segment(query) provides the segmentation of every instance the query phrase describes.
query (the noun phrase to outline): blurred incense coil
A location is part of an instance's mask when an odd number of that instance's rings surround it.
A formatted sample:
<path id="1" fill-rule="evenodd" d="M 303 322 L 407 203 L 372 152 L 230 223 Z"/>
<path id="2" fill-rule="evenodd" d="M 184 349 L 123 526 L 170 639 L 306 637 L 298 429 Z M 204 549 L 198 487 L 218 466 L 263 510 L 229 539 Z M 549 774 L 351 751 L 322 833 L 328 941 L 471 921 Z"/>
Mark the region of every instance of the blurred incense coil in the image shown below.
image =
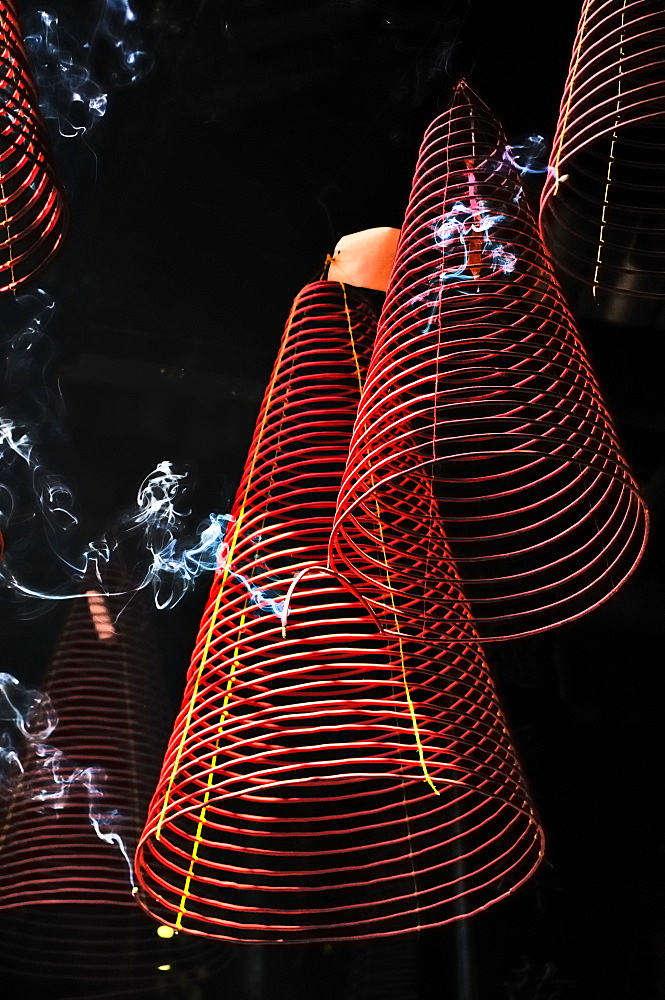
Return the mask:
<path id="1" fill-rule="evenodd" d="M 464 84 L 458 85 L 451 107 L 427 130 L 421 150 L 402 236 L 358 413 L 330 544 L 330 564 L 350 578 L 387 629 L 397 613 L 404 629 L 427 628 L 444 641 L 453 620 L 466 621 L 469 609 L 450 589 L 450 564 L 440 556 L 441 538 L 446 535 L 482 638 L 497 639 L 540 631 L 582 615 L 612 595 L 635 567 L 645 544 L 647 515 L 623 457 L 588 359 L 542 248 L 497 120 Z M 432 502 L 427 504 L 421 487 L 422 476 L 431 477 Z M 386 574 L 383 550 L 388 552 L 390 583 Z"/>
<path id="2" fill-rule="evenodd" d="M 42 119 L 13 0 L 0 0 L 0 292 L 12 291 L 23 282 L 29 280 L 53 255 L 62 239 L 65 222 L 64 202 L 53 169 Z"/>
<path id="3" fill-rule="evenodd" d="M 234 941 L 266 943 L 341 940 L 380 936 L 443 923 L 486 907 L 519 886 L 539 864 L 541 840 L 485 662 L 469 620 L 452 622 L 445 647 L 422 635 L 404 642 L 396 625 L 389 640 L 361 599 L 324 565 L 335 506 L 375 327 L 375 320 L 357 290 L 327 281 L 306 286 L 294 303 L 260 412 L 221 558 L 190 665 L 184 697 L 135 860 L 140 902 L 158 919 L 184 931 Z M 449 590 L 463 600 L 452 566 Z M 440 540 L 441 559 L 449 558 Z"/>
<path id="4" fill-rule="evenodd" d="M 563 274 L 582 286 L 600 302 L 628 296 L 665 300 L 665 8 L 661 0 L 585 0 L 580 19 L 541 202 L 541 228 L 546 246 Z"/>
<path id="5" fill-rule="evenodd" d="M 232 958 L 227 949 L 215 942 L 194 939 L 187 935 L 161 936 L 164 930 L 140 910 L 92 903 L 88 905 L 24 906 L 0 913 L 0 959 L 3 971 L 3 983 L 8 995 L 16 995 L 19 989 L 29 994 L 32 988 L 41 995 L 60 1000 L 107 1000 L 136 996 L 139 1000 L 196 995 L 197 985 L 226 967 Z"/>
<path id="6" fill-rule="evenodd" d="M 117 843 L 101 840 L 90 821 L 97 819 L 102 831 L 119 833 L 131 858 L 155 783 L 169 722 L 160 667 L 146 624 L 142 595 L 106 597 L 95 579 L 87 594 L 73 601 L 56 650 L 40 690 L 49 698 L 58 720 L 54 731 L 28 742 L 24 756 L 24 774 L 15 788 L 0 830 L 0 908 L 75 903 L 134 905 L 130 872 Z M 126 581 L 107 570 L 106 584 L 110 591 L 126 590 Z M 92 769 L 87 782 L 79 772 Z"/>
<path id="7" fill-rule="evenodd" d="M 230 958 L 217 947 L 177 937 L 147 918 L 135 904 L 130 871 L 115 841 L 105 842 L 95 834 L 90 818 L 95 819 L 103 833 L 119 833 L 131 860 L 157 776 L 169 723 L 160 664 L 147 620 L 147 607 L 142 594 L 106 596 L 95 577 L 86 594 L 73 601 L 54 656 L 42 686 L 59 717 L 55 730 L 23 748 L 24 775 L 16 782 L 0 822 L 0 960 L 5 975 L 14 976 L 24 989 L 26 977 L 52 996 L 88 998 L 162 995 L 168 981 L 204 979 Z M 125 575 L 106 567 L 104 585 L 111 592 L 132 590 Z M 92 796 L 81 780 L 71 780 L 77 767 L 98 769 L 93 782 L 101 794 Z M 46 764 L 54 749 L 62 754 L 53 773 Z M 28 729 L 39 728 L 40 719 L 30 717 Z M 39 742 L 51 750 L 43 754 Z"/>

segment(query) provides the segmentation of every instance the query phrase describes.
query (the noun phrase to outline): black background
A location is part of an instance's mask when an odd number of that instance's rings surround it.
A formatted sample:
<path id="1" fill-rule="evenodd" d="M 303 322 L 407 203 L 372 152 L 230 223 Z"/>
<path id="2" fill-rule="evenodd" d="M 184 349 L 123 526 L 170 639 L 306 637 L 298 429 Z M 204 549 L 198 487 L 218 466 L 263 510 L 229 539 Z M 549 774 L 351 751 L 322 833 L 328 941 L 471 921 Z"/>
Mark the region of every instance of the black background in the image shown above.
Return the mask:
<path id="1" fill-rule="evenodd" d="M 69 232 L 61 254 L 32 284 L 48 291 L 56 303 L 48 330 L 53 356 L 47 377 L 63 398 L 39 424 L 45 460 L 68 480 L 75 495 L 81 543 L 100 534 L 117 512 L 130 507 L 143 476 L 166 458 L 192 471 L 191 528 L 211 511 L 228 511 L 291 299 L 303 284 L 320 275 L 325 255 L 346 232 L 401 223 L 422 131 L 447 102 L 455 79 L 462 74 L 502 120 L 512 143 L 535 131 L 551 139 L 579 13 L 579 3 L 489 2 L 485 0 L 135 0 L 139 24 L 155 65 L 140 83 L 110 90 L 108 113 L 80 140 L 51 137 L 70 207 Z M 547 859 L 540 872 L 518 896 L 457 928 L 441 928 L 391 947 L 339 946 L 281 949 L 239 948 L 222 974 L 205 981 L 160 982 L 161 996 L 275 1000 L 285 998 L 517 1000 L 665 998 L 665 919 L 663 915 L 662 836 L 657 816 L 661 782 L 662 626 L 662 414 L 657 359 L 664 324 L 657 314 L 624 327 L 583 310 L 578 318 L 628 455 L 650 502 L 655 524 L 649 550 L 637 573 L 612 601 L 581 621 L 541 637 L 495 645 L 488 652 L 548 839 Z M 51 655 L 64 610 L 51 604 L 35 619 L 35 607 L 3 594 L 1 669 L 36 684 Z M 177 704 L 207 588 L 204 580 L 196 593 L 154 621 Z M 22 536 L 20 523 L 6 533 L 14 567 L 37 585 L 53 573 L 37 537 Z M 81 31 L 83 0 L 61 0 L 50 7 L 65 25 Z M 36 8 L 25 1 L 20 8 L 26 20 Z M 26 986 L 12 980 L 15 997 Z"/>

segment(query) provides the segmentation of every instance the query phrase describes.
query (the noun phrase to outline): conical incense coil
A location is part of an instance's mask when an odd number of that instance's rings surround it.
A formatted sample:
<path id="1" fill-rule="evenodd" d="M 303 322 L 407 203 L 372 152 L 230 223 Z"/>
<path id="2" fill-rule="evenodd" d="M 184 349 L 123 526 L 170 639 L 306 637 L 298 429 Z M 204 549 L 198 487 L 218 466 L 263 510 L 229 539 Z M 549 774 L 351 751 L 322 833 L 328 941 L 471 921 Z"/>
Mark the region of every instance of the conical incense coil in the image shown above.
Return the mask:
<path id="1" fill-rule="evenodd" d="M 54 172 L 15 8 L 13 0 L 0 0 L 0 291 L 10 291 L 33 276 L 52 256 L 62 239 L 65 221 L 64 203 Z"/>
<path id="2" fill-rule="evenodd" d="M 446 922 L 485 907 L 523 882 L 539 862 L 540 839 L 485 663 L 469 622 L 451 625 L 447 648 L 422 638 L 403 640 L 396 624 L 389 640 L 359 597 L 325 567 L 328 538 L 374 329 L 372 317 L 356 290 L 325 281 L 306 287 L 294 304 L 264 400 L 191 663 L 182 704 L 135 860 L 140 903 L 163 922 L 185 931 L 241 942 L 327 941 L 379 936 Z"/>
<path id="3" fill-rule="evenodd" d="M 168 727 L 161 669 L 147 634 L 142 595 L 113 597 L 103 596 L 96 580 L 86 595 L 73 601 L 59 643 L 41 689 L 50 700 L 58 720 L 52 732 L 33 722 L 33 736 L 27 740 L 24 756 L 25 771 L 6 810 L 0 837 L 0 908 L 75 903 L 134 905 L 129 865 L 156 781 Z M 125 590 L 121 576 L 106 572 L 107 587 L 113 579 L 121 585 L 110 590 Z"/>
<path id="4" fill-rule="evenodd" d="M 432 124 L 423 141 L 397 257 L 358 414 L 340 495 L 330 550 L 330 563 L 349 577 L 384 621 L 397 610 L 406 624 L 417 620 L 444 638 L 451 619 L 469 613 L 449 591 L 449 564 L 436 560 L 433 540 L 446 534 L 482 637 L 493 639 L 539 631 L 581 615 L 611 596 L 635 566 L 645 542 L 646 512 L 621 452 L 587 357 L 542 248 L 497 121 L 465 85 L 458 86 L 451 108 Z M 419 474 L 431 476 L 434 502 L 429 511 L 422 508 Z M 389 553 L 391 587 L 387 586 L 379 538 Z"/>
<path id="5" fill-rule="evenodd" d="M 98 904 L 62 904 L 57 906 L 27 905 L 0 913 L 0 958 L 6 995 L 15 995 L 19 987 L 26 995 L 40 995 L 69 1000 L 94 1000 L 135 997 L 145 1000 L 149 997 L 178 996 L 185 983 L 191 996 L 202 981 L 218 974 L 232 959 L 229 951 L 215 942 L 182 934 L 165 936 L 171 929 L 158 926 L 140 908 Z M 13 992 L 6 981 L 13 977 Z"/>
<path id="6" fill-rule="evenodd" d="M 541 203 L 541 229 L 548 249 L 558 266 L 600 300 L 609 295 L 630 295 L 663 300 L 665 294 L 665 9 L 661 0 L 585 0 L 580 18 Z"/>
<path id="7" fill-rule="evenodd" d="M 125 576 L 107 567 L 104 574 L 104 588 L 120 596 L 105 596 L 95 578 L 82 598 L 74 600 L 42 687 L 59 717 L 53 732 L 38 737 L 39 719 L 26 714 L 27 744 L 19 748 L 26 769 L 22 781 L 16 785 L 0 824 L 0 959 L 4 973 L 37 983 L 46 992 L 83 998 L 145 995 L 184 974 L 203 979 L 229 960 L 217 947 L 171 935 L 170 928 L 158 927 L 135 906 L 129 864 L 156 780 L 169 725 L 161 669 L 146 618 L 147 609 L 142 594 L 133 594 Z M 122 837 L 126 858 L 121 853 L 116 835 Z M 97 836 L 92 822 L 96 823 L 105 840 Z"/>

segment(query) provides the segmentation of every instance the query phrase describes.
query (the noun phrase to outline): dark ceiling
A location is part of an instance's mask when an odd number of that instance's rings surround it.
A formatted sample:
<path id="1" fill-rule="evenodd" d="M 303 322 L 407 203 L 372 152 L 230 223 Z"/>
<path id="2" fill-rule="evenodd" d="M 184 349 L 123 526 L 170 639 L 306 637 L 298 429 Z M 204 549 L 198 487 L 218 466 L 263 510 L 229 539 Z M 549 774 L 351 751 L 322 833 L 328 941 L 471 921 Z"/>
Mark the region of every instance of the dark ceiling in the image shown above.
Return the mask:
<path id="1" fill-rule="evenodd" d="M 400 226 L 422 130 L 447 103 L 455 79 L 463 74 L 501 119 L 512 142 L 534 131 L 551 138 L 581 3 L 402 0 L 135 0 L 136 24 L 153 65 L 140 81 L 116 87 L 108 40 L 99 39 L 89 64 L 109 96 L 107 113 L 83 137 L 63 139 L 51 119 L 53 148 L 70 207 L 69 232 L 61 254 L 24 294 L 43 288 L 56 302 L 48 326 L 46 383 L 34 372 L 19 385 L 44 465 L 70 483 L 80 524 L 70 550 L 103 533 L 119 512 L 132 506 L 141 479 L 163 459 L 192 470 L 190 529 L 211 511 L 228 511 L 291 299 L 301 286 L 321 273 L 325 256 L 343 234 L 378 225 Z M 662 634 L 661 530 L 657 516 L 663 489 L 662 443 L 665 426 L 653 350 L 663 335 L 653 324 L 627 328 L 582 315 L 581 325 L 629 455 L 657 515 L 652 547 L 637 575 L 607 607 L 552 635 L 493 647 L 490 654 L 549 838 L 548 862 L 530 888 L 473 922 L 466 944 L 459 929 L 431 933 L 401 957 L 410 986 L 384 975 L 386 955 L 360 957 L 353 949 L 311 950 L 291 958 L 248 949 L 231 984 L 240 1000 L 352 997 L 348 970 L 363 962 L 369 985 L 357 1000 L 441 997 L 475 1000 L 665 997 L 663 895 L 654 885 L 664 846 L 655 820 L 662 685 L 655 660 Z M 25 601 L 5 591 L 0 621 L 4 654 L 0 669 L 36 683 L 48 661 L 64 611 L 62 605 Z M 29 488 L 16 485 L 26 516 L 15 516 L 6 533 L 13 569 L 35 587 L 60 585 L 41 533 L 32 527 Z M 207 586 L 203 580 L 196 594 L 154 620 L 177 700 Z M 96 39 L 102 0 L 51 0 L 47 5 L 78 44 Z M 31 304 L 3 302 L 0 317 L 6 335 L 14 333 Z M 188 987 L 172 996 L 226 996 L 220 983 L 205 994 Z M 459 954 L 472 955 L 476 984 L 460 970 Z M 19 4 L 25 23 L 35 23 L 36 0 Z"/>

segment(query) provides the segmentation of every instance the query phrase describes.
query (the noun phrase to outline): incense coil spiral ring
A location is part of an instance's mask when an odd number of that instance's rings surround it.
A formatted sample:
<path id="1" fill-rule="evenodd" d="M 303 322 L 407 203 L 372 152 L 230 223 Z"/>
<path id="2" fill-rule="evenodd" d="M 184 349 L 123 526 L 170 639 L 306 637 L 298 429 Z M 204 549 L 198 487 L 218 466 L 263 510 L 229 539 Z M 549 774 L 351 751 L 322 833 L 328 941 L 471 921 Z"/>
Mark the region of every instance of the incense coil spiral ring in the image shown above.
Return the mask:
<path id="1" fill-rule="evenodd" d="M 32 738 L 26 740 L 24 770 L 0 820 L 0 908 L 91 905 L 134 907 L 132 874 L 128 867 L 145 817 L 167 733 L 168 715 L 161 668 L 149 641 L 141 595 L 136 595 L 128 608 L 127 598 L 101 595 L 96 579 L 88 592 L 73 600 L 51 664 L 41 686 L 55 714 L 51 719 L 40 707 Z M 128 589 L 125 576 L 107 568 L 104 576 L 114 591 L 123 593 Z M 99 836 L 92 821 L 97 821 L 102 834 L 116 833 L 124 845 L 124 857 L 117 839 Z"/>
<path id="2" fill-rule="evenodd" d="M 468 613 L 448 591 L 449 569 L 432 548 L 434 538 L 446 536 L 482 639 L 499 639 L 540 631 L 582 615 L 608 598 L 634 569 L 645 544 L 647 514 L 620 449 L 593 372 L 541 245 L 498 123 L 465 84 L 458 86 L 452 106 L 425 134 L 395 265 L 358 413 L 330 544 L 329 563 L 348 577 L 384 621 L 397 609 L 406 626 L 432 629 L 444 639 L 452 617 Z M 434 505 L 416 516 L 414 481 L 422 474 L 431 475 Z M 389 551 L 393 588 L 386 587 L 379 539 Z M 376 516 L 376 498 L 381 497 L 382 524 Z"/>
<path id="3" fill-rule="evenodd" d="M 136 857 L 141 904 L 162 921 L 187 932 L 243 942 L 326 941 L 380 936 L 443 923 L 481 909 L 520 885 L 539 863 L 541 840 L 486 665 L 470 621 L 452 622 L 445 647 L 422 635 L 415 639 L 387 638 L 363 603 L 324 563 L 338 491 L 374 330 L 372 317 L 359 294 L 334 282 L 309 285 L 295 301 L 264 401 L 233 510 L 222 561 L 203 616 L 180 711 Z M 299 573 L 286 618 L 279 601 Z M 451 589 L 464 601 L 452 568 Z"/>
<path id="4" fill-rule="evenodd" d="M 50 260 L 62 240 L 65 224 L 65 206 L 50 157 L 44 125 L 42 121 L 14 3 L 10 0 L 0 0 L 0 291 L 12 291 L 19 285 L 28 280 Z"/>
<path id="5" fill-rule="evenodd" d="M 31 905 L 19 908 L 4 916 L 0 908 L 1 955 L 3 964 L 3 981 L 6 987 L 15 982 L 31 993 L 30 987 L 52 997 L 67 997 L 78 1000 L 159 995 L 159 979 L 186 977 L 188 981 L 199 982 L 219 973 L 234 957 L 216 943 L 183 935 L 164 936 L 164 930 L 147 917 L 138 907 L 88 904 L 84 906 L 69 905 L 47 906 Z"/>
<path id="6" fill-rule="evenodd" d="M 125 575 L 106 566 L 103 581 L 116 596 L 102 594 L 95 577 L 88 591 L 73 601 L 42 688 L 58 718 L 55 726 L 42 701 L 26 713 L 26 727 L 34 744 L 20 753 L 25 773 L 12 784 L 0 818 L 0 931 L 3 972 L 32 982 L 38 989 L 80 997 L 121 996 L 153 990 L 162 968 L 182 973 L 195 967 L 197 978 L 209 974 L 228 960 L 228 956 L 202 942 L 167 936 L 136 907 L 129 865 L 158 773 L 169 720 L 161 668 L 147 627 L 143 594 L 125 595 L 132 590 Z M 101 840 L 93 828 L 93 817 L 103 833 L 121 836 L 128 857 L 124 859 L 116 840 Z M 94 767 L 91 785 L 99 794 L 91 794 L 74 772 Z"/>
<path id="7" fill-rule="evenodd" d="M 660 0 L 585 0 L 578 28 L 551 153 L 549 170 L 542 193 L 540 222 L 543 239 L 557 266 L 598 299 L 607 296 L 634 296 L 656 300 L 665 299 L 665 165 L 665 11 Z"/>

